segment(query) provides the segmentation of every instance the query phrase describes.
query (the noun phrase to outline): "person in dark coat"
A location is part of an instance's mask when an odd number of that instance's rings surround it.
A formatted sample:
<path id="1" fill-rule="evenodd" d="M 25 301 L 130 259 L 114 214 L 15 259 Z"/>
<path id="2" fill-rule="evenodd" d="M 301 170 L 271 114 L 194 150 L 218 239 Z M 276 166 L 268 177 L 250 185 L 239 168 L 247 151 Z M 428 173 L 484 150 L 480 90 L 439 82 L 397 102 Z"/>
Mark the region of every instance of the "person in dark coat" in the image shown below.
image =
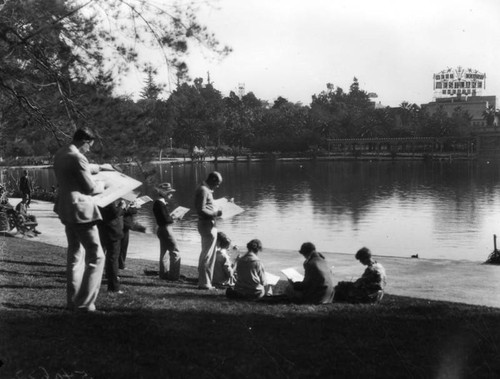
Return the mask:
<path id="1" fill-rule="evenodd" d="M 305 257 L 305 261 L 303 265 L 305 272 L 303 282 L 296 282 L 292 283 L 293 288 L 292 301 L 297 303 L 312 304 L 322 304 L 331 303 L 333 299 L 334 293 L 333 275 L 323 255 L 317 252 L 314 244 L 310 242 L 302 243 L 299 253 Z"/>
<path id="2" fill-rule="evenodd" d="M 159 278 L 174 281 L 180 280 L 181 258 L 173 230 L 174 219 L 171 215 L 171 210 L 168 202 L 172 197 L 175 191 L 172 187 L 170 183 L 161 183 L 156 189 L 159 198 L 153 202 L 153 213 L 158 226 L 157 233 L 160 243 Z"/>
<path id="3" fill-rule="evenodd" d="M 123 206 L 119 201 L 115 201 L 100 209 L 102 220 L 98 225 L 99 233 L 100 238 L 105 255 L 105 274 L 107 279 L 108 291 L 111 292 L 124 293 L 120 289 L 120 282 L 118 277 L 119 263 L 120 247 L 123 236 Z"/>
<path id="4" fill-rule="evenodd" d="M 25 203 L 28 208 L 31 202 L 32 184 L 28 174 L 28 170 L 24 170 L 23 172 L 23 176 L 20 178 L 19 183 L 19 189 L 22 195 L 22 199 Z"/>

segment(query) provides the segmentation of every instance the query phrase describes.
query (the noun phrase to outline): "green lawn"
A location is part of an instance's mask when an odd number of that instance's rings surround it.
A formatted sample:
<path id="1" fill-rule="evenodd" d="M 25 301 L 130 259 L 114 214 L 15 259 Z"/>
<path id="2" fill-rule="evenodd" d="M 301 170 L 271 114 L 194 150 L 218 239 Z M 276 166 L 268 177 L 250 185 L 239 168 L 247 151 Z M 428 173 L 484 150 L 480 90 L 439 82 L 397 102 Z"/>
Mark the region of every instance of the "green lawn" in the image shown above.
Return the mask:
<path id="1" fill-rule="evenodd" d="M 143 272 L 157 269 L 155 262 L 129 259 L 130 270 L 121 273 L 124 295 L 108 294 L 104 284 L 97 302 L 98 314 L 77 314 L 65 310 L 65 251 L 61 248 L 24 239 L 0 237 L 0 284 L 1 290 L 0 321 L 0 378 L 301 378 L 500 378 L 500 309 L 385 295 L 382 303 L 375 305 L 334 304 L 321 306 L 307 306 L 228 301 L 222 291 L 207 292 L 198 290 L 194 284 L 165 282 Z M 196 276 L 196 269 L 183 267 L 183 274 L 191 278 Z"/>

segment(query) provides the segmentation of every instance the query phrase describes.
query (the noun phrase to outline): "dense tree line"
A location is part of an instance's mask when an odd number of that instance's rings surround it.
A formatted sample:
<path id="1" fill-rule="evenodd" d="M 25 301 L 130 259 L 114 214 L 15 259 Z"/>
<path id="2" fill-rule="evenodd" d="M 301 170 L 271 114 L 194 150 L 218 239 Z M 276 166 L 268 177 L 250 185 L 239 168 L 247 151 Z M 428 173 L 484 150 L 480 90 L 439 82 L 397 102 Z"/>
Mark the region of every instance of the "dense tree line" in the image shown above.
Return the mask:
<path id="1" fill-rule="evenodd" d="M 259 99 L 251 92 L 241 97 L 232 92 L 225 98 L 210 82 L 204 84 L 201 78 L 195 79 L 192 84 L 185 82 L 179 85 L 166 100 L 158 98 L 157 86 L 149 76 L 141 93 L 143 97 L 138 101 L 113 97 L 109 93 L 96 91 L 93 87 L 82 85 L 80 102 L 85 110 L 85 121 L 99 133 L 101 143 L 96 152 L 104 158 L 143 157 L 157 157 L 171 152 L 170 147 L 181 148 L 190 153 L 197 147 L 202 148 L 214 155 L 240 154 L 244 151 L 265 152 L 285 152 L 303 153 L 327 148 L 329 138 L 422 137 L 463 136 L 470 135 L 470 116 L 458 106 L 450 117 L 442 108 L 430 116 L 417 105 L 404 102 L 397 108 L 377 108 L 355 78 L 347 93 L 342 88 L 329 85 L 326 90 L 312 96 L 311 104 L 292 103 L 281 96 L 272 103 Z M 5 139 L 9 141 L 5 151 L 7 156 L 39 155 L 52 154 L 58 146 L 52 138 L 31 124 L 32 120 L 17 116 L 10 119 L 6 111 L 3 119 Z M 63 120 L 63 107 L 57 107 L 52 111 Z"/>
<path id="2" fill-rule="evenodd" d="M 357 138 L 431 136 L 463 136 L 469 134 L 470 115 L 459 107 L 449 116 L 442 108 L 430 116 L 418 105 L 404 102 L 397 108 L 377 108 L 355 78 L 347 92 L 329 83 L 323 92 L 312 95 L 310 104 L 293 103 L 280 96 L 271 104 L 250 92 L 240 97 L 233 92 L 224 97 L 208 78 L 205 84 L 202 78 L 190 79 L 184 58 L 192 40 L 200 43 L 222 56 L 230 52 L 229 48 L 220 46 L 217 40 L 197 21 L 194 7 L 183 8 L 173 5 L 167 10 L 151 6 L 147 0 L 100 0 L 78 1 L 52 0 L 0 0 L 0 155 L 4 157 L 29 156 L 51 156 L 62 143 L 67 143 L 75 128 L 88 125 L 97 132 L 100 141 L 94 153 L 103 158 L 151 158 L 173 153 L 171 147 L 192 153 L 196 147 L 207 149 L 212 155 L 239 154 L 245 151 L 302 153 L 325 149 L 329 138 Z M 165 86 L 156 82 L 157 72 L 149 62 L 142 62 L 135 47 L 139 42 L 162 51 L 176 83 L 166 99 L 160 98 Z M 115 86 L 131 64 L 139 66 L 145 73 L 146 79 L 138 101 L 113 95 Z M 497 109 L 485 110 L 485 119 L 490 123 Z M 172 78 L 159 78 L 170 83 Z M 120 20 L 129 24 L 114 24 Z"/>

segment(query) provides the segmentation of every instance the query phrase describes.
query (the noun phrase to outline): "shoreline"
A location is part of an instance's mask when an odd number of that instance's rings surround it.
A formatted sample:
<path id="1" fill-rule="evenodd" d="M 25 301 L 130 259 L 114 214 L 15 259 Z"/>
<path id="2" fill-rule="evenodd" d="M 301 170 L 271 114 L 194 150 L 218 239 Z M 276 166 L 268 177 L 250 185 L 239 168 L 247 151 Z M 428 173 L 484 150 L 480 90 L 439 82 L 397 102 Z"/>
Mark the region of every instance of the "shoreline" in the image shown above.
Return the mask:
<path id="1" fill-rule="evenodd" d="M 376 154 L 362 154 L 358 156 L 346 154 L 334 154 L 322 156 L 282 156 L 278 155 L 274 156 L 270 154 L 266 155 L 241 155 L 236 157 L 230 156 L 221 156 L 216 159 L 212 156 L 208 156 L 201 159 L 192 159 L 189 157 L 167 157 L 160 160 L 153 159 L 147 163 L 154 164 L 181 164 L 188 163 L 195 164 L 207 162 L 215 163 L 237 163 L 260 162 L 280 162 L 321 161 L 447 161 L 460 160 L 477 161 L 481 159 L 488 161 L 487 157 L 481 157 L 476 154 L 456 153 L 399 153 L 394 157 L 390 153 Z M 28 164 L 22 164 L 16 165 L 12 164 L 4 165 L 0 161 L 0 168 L 8 169 L 9 168 L 51 168 L 53 164 L 42 164 L 38 165 Z M 122 165 L 137 165 L 133 160 L 129 162 L 116 162 L 111 164 Z"/>
<path id="2" fill-rule="evenodd" d="M 457 260 L 392 257 L 375 255 L 375 259 L 385 267 L 388 278 L 386 292 L 390 294 L 425 299 L 447 301 L 500 308 L 500 266 L 483 264 L 479 262 Z M 52 203 L 34 200 L 30 210 L 37 217 L 42 234 L 37 237 L 30 238 L 30 241 L 36 241 L 50 245 L 66 248 L 67 244 L 64 229 L 57 216 L 52 210 Z M 287 267 L 293 267 L 302 271 L 303 258 L 295 251 L 280 249 L 265 248 L 261 255 L 266 271 L 286 279 L 280 271 Z M 127 259 L 142 259 L 154 262 L 159 260 L 159 243 L 156 235 L 137 232 L 131 232 L 129 250 Z M 353 280 L 360 277 L 365 268 L 355 259 L 353 254 L 325 252 L 328 264 L 335 266 L 333 270 L 335 281 Z M 182 266 L 197 267 L 200 248 L 200 241 L 178 240 L 181 250 Z M 10 199 L 13 205 L 21 199 Z M 17 233 L 16 238 L 24 238 Z M 284 268 L 282 262 L 288 262 Z"/>

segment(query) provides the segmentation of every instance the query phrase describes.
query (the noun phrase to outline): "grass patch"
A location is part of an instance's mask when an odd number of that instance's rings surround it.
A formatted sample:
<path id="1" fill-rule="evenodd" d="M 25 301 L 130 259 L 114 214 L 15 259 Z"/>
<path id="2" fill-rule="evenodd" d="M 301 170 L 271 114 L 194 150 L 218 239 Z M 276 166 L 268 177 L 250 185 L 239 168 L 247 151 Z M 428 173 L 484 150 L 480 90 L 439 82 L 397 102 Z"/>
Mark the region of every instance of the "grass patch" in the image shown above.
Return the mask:
<path id="1" fill-rule="evenodd" d="M 495 378 L 500 376 L 500 309 L 386 295 L 381 303 L 376 305 L 337 304 L 314 306 L 229 301 L 222 291 L 199 291 L 194 284 L 165 282 L 143 272 L 157 269 L 155 261 L 129 260 L 130 270 L 121 272 L 123 295 L 108 294 L 103 286 L 96 305 L 102 314 L 77 314 L 65 310 L 65 249 L 24 239 L 0 237 L 0 284 L 1 290 L 0 321 L 0 377 L 5 378 L 233 378 L 353 378 L 358 377 L 381 378 Z M 182 274 L 194 278 L 197 271 L 191 267 L 182 267 Z"/>

